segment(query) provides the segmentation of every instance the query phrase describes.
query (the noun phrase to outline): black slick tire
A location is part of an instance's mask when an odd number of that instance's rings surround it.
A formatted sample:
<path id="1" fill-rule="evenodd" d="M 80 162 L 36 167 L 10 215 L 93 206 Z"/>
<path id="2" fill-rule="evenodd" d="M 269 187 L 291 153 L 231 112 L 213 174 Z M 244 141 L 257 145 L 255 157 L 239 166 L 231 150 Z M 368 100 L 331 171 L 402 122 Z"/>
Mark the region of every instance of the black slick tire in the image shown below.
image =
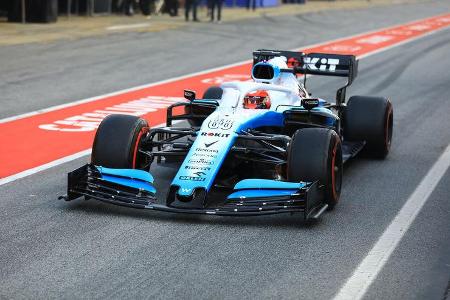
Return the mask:
<path id="1" fill-rule="evenodd" d="M 148 130 L 148 122 L 138 117 L 127 115 L 114 114 L 106 117 L 101 123 L 96 133 L 92 149 L 91 162 L 95 165 L 111 168 L 128 169 L 141 169 L 147 164 L 146 156 L 139 152 L 139 145 L 143 137 Z"/>
<path id="2" fill-rule="evenodd" d="M 319 128 L 304 128 L 296 131 L 292 138 L 288 149 L 287 170 L 287 177 L 288 181 L 293 182 L 305 181 L 310 182 L 318 180 L 320 184 L 324 186 L 325 203 L 327 203 L 330 210 L 339 202 L 342 183 L 342 152 L 341 141 L 337 133 L 333 129 Z"/>
<path id="3" fill-rule="evenodd" d="M 202 99 L 216 100 L 220 100 L 222 96 L 223 92 L 222 88 L 217 86 L 210 86 L 204 93 Z M 195 106 L 191 108 L 187 107 L 186 106 L 185 113 L 189 115 L 192 111 L 194 114 L 208 114 L 209 110 L 206 110 L 200 107 L 195 107 Z M 202 124 L 204 120 L 194 119 L 188 119 L 188 123 L 192 126 L 197 127 L 201 127 Z"/>
<path id="4" fill-rule="evenodd" d="M 223 92 L 222 88 L 217 86 L 210 86 L 204 93 L 202 99 L 212 99 L 217 100 L 221 99 Z"/>
<path id="5" fill-rule="evenodd" d="M 344 139 L 348 141 L 366 141 L 365 152 L 370 156 L 377 158 L 384 159 L 389 153 L 392 141 L 393 129 L 393 106 L 389 99 L 381 97 L 354 96 L 349 99 L 344 116 Z"/>

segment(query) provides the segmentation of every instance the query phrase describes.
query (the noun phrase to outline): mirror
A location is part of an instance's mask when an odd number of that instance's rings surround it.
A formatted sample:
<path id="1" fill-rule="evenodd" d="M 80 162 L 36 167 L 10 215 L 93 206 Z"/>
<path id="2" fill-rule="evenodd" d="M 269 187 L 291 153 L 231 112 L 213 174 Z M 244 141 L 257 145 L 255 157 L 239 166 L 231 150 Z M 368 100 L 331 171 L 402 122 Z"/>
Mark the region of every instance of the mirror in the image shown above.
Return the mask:
<path id="1" fill-rule="evenodd" d="M 190 101 L 192 102 L 192 101 L 196 99 L 196 92 L 191 90 L 184 90 L 184 98 L 185 98 Z"/>

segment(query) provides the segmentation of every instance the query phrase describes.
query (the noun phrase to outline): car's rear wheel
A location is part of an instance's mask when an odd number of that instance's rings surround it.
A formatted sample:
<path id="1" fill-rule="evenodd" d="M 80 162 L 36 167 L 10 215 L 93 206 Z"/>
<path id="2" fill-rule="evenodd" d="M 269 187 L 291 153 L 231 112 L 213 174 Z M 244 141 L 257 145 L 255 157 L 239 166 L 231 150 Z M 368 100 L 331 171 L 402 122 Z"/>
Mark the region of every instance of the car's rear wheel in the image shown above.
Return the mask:
<path id="1" fill-rule="evenodd" d="M 221 99 L 223 92 L 222 88 L 217 86 L 210 86 L 204 93 L 202 99 L 210 99 L 217 100 Z"/>
<path id="2" fill-rule="evenodd" d="M 204 93 L 202 99 L 215 100 L 220 100 L 222 96 L 223 92 L 222 88 L 217 86 L 210 86 Z M 199 105 L 200 106 L 187 106 L 185 110 L 186 115 L 191 113 L 195 115 L 208 115 L 213 111 L 212 109 L 207 107 L 203 107 Z M 205 119 L 189 119 L 188 121 L 190 125 L 196 127 L 200 127 Z"/>
<path id="3" fill-rule="evenodd" d="M 149 129 L 147 121 L 138 117 L 127 115 L 114 114 L 106 117 L 101 123 L 96 133 L 93 145 L 91 159 L 93 164 L 105 167 L 131 169 L 131 168 L 142 169 L 148 164 L 147 156 L 139 152 L 139 149 L 142 139 Z"/>
<path id="4" fill-rule="evenodd" d="M 304 181 L 309 182 L 319 180 L 319 183 L 324 186 L 325 196 L 325 201 L 331 210 L 336 205 L 339 200 L 342 183 L 342 172 L 343 166 L 341 141 L 337 133 L 333 129 L 317 128 L 306 128 L 297 130 L 294 134 L 291 140 L 288 151 L 287 168 L 287 177 L 288 181 L 295 182 Z"/>
<path id="5" fill-rule="evenodd" d="M 385 158 L 389 153 L 392 141 L 393 129 L 393 108 L 389 99 L 381 97 L 354 96 L 349 99 L 346 109 L 344 119 L 344 138 L 348 141 L 366 141 L 365 151 L 370 155 L 377 158 Z"/>

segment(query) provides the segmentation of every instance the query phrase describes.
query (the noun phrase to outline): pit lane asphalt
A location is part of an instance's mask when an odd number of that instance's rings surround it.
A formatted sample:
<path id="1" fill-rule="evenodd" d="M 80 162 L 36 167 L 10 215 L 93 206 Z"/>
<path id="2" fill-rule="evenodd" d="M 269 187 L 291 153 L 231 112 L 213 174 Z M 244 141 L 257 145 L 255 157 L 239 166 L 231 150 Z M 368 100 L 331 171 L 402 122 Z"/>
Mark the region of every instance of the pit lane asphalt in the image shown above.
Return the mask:
<path id="1" fill-rule="evenodd" d="M 0 187 L 0 297 L 11 298 L 245 298 L 276 298 L 327 299 L 334 295 L 364 257 L 446 146 L 450 143 L 449 112 L 450 61 L 447 57 L 450 43 L 449 29 L 364 59 L 360 63 L 359 76 L 348 94 L 389 95 L 393 100 L 395 112 L 395 134 L 392 152 L 385 162 L 362 159 L 352 161 L 345 169 L 342 201 L 333 212 L 326 213 L 318 224 L 306 225 L 294 216 L 273 216 L 249 218 L 228 218 L 176 215 L 122 208 L 90 201 L 66 203 L 55 199 L 65 190 L 65 173 L 85 163 L 86 157 Z M 12 57 L 28 54 L 47 48 L 45 55 L 58 57 L 67 55 L 80 65 L 62 81 L 69 88 L 67 98 L 56 100 L 56 95 L 66 95 L 58 85 L 53 91 L 41 85 L 56 79 L 62 75 L 36 63 L 40 58 L 26 58 L 15 65 L 1 55 L 2 64 L 9 61 L 13 76 L 27 73 L 25 81 L 17 81 L 22 95 L 14 95 L 13 84 L 6 84 L 5 117 L 37 108 L 94 95 L 248 58 L 251 49 L 270 46 L 277 36 L 299 36 L 298 41 L 286 41 L 278 48 L 290 48 L 447 12 L 450 6 L 441 1 L 426 4 L 406 5 L 368 10 L 320 13 L 301 17 L 285 17 L 247 21 L 210 28 L 204 24 L 177 32 L 180 36 L 195 37 L 198 46 L 183 44 L 172 53 L 159 53 L 165 43 L 172 43 L 162 33 L 159 37 L 133 34 L 92 40 L 86 39 L 68 44 L 36 45 L 0 49 Z M 450 277 L 450 171 L 448 171 L 366 295 L 371 299 L 442 299 Z M 335 80 L 313 78 L 309 87 L 314 95 L 333 97 L 333 90 L 327 84 L 337 85 Z M 107 49 L 113 45 L 127 48 L 130 54 L 120 62 L 113 62 L 96 51 L 100 47 Z M 221 48 L 226 54 L 198 62 L 203 44 L 215 50 Z M 276 23 L 267 43 L 251 35 L 264 33 L 263 27 Z M 108 75 L 99 82 L 97 76 L 111 67 L 126 74 Z M 234 54 L 229 51 L 235 38 L 242 38 Z M 32 103 L 19 100 L 35 96 L 45 103 Z M 150 56 L 175 60 L 173 67 Z M 92 69 L 81 75 L 87 66 L 82 59 L 91 60 Z M 165 66 L 158 74 L 150 73 L 159 66 Z M 127 51 L 121 48 L 115 52 L 118 57 Z M 120 38 L 130 41 L 130 45 L 120 44 Z M 166 171 L 162 170 L 155 175 L 168 176 Z M 177 59 L 183 52 L 189 59 Z M 336 25 L 336 19 L 342 19 L 342 24 Z M 131 41 L 138 36 L 141 42 Z M 216 30 L 221 37 L 213 36 Z M 37 75 L 46 70 L 41 78 Z M 97 83 L 91 85 L 89 78 Z"/>

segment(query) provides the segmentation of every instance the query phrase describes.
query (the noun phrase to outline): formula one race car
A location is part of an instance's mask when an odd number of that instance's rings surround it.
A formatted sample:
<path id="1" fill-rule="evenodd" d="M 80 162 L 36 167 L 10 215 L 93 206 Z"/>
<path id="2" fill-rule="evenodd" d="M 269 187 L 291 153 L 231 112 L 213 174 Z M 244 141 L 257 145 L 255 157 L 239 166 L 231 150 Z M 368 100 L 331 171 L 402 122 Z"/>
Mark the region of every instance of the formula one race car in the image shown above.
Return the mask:
<path id="1" fill-rule="evenodd" d="M 354 96 L 345 104 L 346 89 L 356 77 L 358 62 L 353 55 L 344 55 L 267 50 L 254 51 L 252 82 L 228 82 L 208 89 L 202 99 L 197 99 L 195 92 L 186 89 L 184 95 L 187 100 L 168 107 L 166 127 L 150 129 L 146 120 L 130 115 L 109 115 L 100 124 L 93 143 L 91 163 L 68 174 L 68 194 L 62 198 L 69 201 L 83 196 L 112 204 L 171 212 L 219 215 L 259 215 L 279 213 L 300 213 L 304 219 L 317 218 L 327 209 L 333 208 L 338 202 L 341 191 L 343 163 L 362 151 L 376 158 L 385 158 L 390 149 L 393 126 L 393 108 L 389 99 L 378 97 Z M 308 74 L 347 77 L 347 84 L 337 91 L 335 103 L 311 97 L 296 74 Z M 152 175 L 163 165 L 174 166 L 174 177 L 170 183 L 161 186 Z"/>

